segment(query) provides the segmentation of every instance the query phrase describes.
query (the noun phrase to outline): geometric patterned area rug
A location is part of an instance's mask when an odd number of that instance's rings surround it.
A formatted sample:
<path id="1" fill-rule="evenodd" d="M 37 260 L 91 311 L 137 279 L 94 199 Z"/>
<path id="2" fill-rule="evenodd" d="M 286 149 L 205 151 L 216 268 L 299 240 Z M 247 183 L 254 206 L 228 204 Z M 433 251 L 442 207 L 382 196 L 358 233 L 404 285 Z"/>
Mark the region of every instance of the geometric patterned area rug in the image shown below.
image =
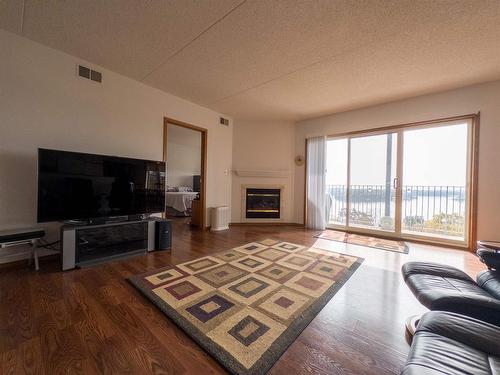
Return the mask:
<path id="1" fill-rule="evenodd" d="M 327 230 L 314 237 L 340 242 L 341 242 L 374 248 L 382 250 L 390 251 L 407 254 L 409 251 L 409 249 L 405 242 L 401 241 L 378 238 L 362 235 L 353 234 L 339 231 L 331 230 Z"/>
<path id="2" fill-rule="evenodd" d="M 159 269 L 133 277 L 128 280 L 203 348 L 233 374 L 262 374 L 268 371 L 284 352 L 335 294 L 361 264 L 362 258 L 275 240 L 267 239 L 217 253 L 167 268 Z"/>

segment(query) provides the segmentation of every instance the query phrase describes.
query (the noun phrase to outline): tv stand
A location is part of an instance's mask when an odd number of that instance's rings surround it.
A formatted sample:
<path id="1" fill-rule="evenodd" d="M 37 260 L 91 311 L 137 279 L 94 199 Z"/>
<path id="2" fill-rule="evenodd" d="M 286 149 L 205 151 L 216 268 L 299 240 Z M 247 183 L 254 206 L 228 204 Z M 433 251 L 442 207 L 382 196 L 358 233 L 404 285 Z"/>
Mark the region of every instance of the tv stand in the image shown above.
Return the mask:
<path id="1" fill-rule="evenodd" d="M 85 225 L 98 225 L 112 223 L 148 220 L 150 215 L 141 214 L 139 215 L 129 215 L 102 217 L 93 218 L 85 219 L 67 220 L 62 223 L 68 225 L 76 225 L 80 226 Z"/>
<path id="2" fill-rule="evenodd" d="M 111 222 L 100 224 L 83 225 L 81 224 L 65 224 L 61 228 L 62 269 L 67 270 L 121 257 L 137 254 L 143 254 L 155 250 L 156 220 L 133 220 L 129 221 Z"/>
<path id="3" fill-rule="evenodd" d="M 80 226 L 91 225 L 91 221 L 89 220 L 85 220 L 81 219 L 83 220 L 66 220 L 62 222 L 64 224 L 62 225 L 75 226 Z"/>

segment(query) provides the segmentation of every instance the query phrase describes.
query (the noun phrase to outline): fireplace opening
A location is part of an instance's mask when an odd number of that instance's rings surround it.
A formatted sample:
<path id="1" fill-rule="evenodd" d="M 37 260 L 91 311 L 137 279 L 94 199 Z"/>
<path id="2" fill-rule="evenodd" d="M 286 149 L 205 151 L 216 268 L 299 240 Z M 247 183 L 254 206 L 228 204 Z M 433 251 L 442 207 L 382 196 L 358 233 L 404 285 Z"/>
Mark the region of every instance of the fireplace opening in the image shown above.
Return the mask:
<path id="1" fill-rule="evenodd" d="M 279 189 L 246 188 L 246 218 L 267 218 L 280 219 L 280 205 L 281 199 L 280 198 L 281 191 Z"/>

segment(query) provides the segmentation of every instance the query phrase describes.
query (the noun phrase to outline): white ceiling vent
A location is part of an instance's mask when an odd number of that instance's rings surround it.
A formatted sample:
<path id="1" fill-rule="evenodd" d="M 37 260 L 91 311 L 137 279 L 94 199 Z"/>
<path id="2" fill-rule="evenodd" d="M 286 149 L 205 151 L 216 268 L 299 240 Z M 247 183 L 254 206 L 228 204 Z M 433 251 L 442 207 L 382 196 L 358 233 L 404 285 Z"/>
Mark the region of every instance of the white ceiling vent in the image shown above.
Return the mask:
<path id="1" fill-rule="evenodd" d="M 219 119 L 220 124 L 225 126 L 229 126 L 229 119 L 222 117 L 220 117 L 220 121 Z"/>

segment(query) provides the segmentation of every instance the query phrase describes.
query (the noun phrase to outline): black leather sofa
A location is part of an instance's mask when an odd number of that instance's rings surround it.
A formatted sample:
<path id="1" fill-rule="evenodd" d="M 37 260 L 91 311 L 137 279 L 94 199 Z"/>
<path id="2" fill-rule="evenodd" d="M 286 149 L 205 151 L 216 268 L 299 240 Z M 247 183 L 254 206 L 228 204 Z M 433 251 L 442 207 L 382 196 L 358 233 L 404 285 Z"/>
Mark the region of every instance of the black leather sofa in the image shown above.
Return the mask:
<path id="1" fill-rule="evenodd" d="M 465 273 L 455 268 L 437 263 L 423 262 L 408 262 L 402 266 L 402 272 L 405 282 L 421 304 L 432 310 L 438 310 L 458 313 L 500 326 L 500 272 L 490 270 L 479 273 L 477 277 L 477 283 Z"/>
<path id="2" fill-rule="evenodd" d="M 485 375 L 500 374 L 500 327 L 461 315 L 447 312 L 432 311 L 423 315 L 415 333 L 407 362 L 402 371 L 401 375 L 436 375 L 440 374 L 455 375 Z"/>

